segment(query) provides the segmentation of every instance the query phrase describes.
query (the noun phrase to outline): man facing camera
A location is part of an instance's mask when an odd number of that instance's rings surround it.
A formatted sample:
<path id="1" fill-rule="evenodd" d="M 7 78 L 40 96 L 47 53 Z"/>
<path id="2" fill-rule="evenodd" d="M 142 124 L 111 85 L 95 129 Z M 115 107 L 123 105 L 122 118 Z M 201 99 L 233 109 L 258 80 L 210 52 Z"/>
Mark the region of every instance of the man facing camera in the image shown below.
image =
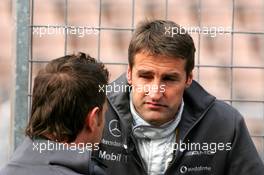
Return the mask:
<path id="1" fill-rule="evenodd" d="M 77 55 L 69 55 L 53 60 L 47 64 L 45 68 L 39 71 L 35 79 L 34 83 L 31 115 L 26 130 L 26 137 L 24 141 L 14 153 L 10 161 L 0 172 L 1 175 L 45 175 L 66 174 L 64 175 L 95 174 L 101 175 L 105 174 L 102 168 L 99 167 L 99 162 L 94 161 L 91 157 L 92 150 L 99 150 L 98 144 L 102 136 L 102 131 L 105 121 L 104 115 L 107 108 L 105 93 L 99 91 L 99 87 L 107 85 L 108 79 L 108 73 L 103 64 L 99 63 L 88 55 L 81 53 Z"/>
<path id="2" fill-rule="evenodd" d="M 103 89 L 107 94 L 109 107 L 106 113 L 106 122 L 100 149 L 97 154 L 108 166 L 107 173 L 112 174 L 141 175 L 176 175 L 180 174 L 189 175 L 259 175 L 264 174 L 263 164 L 250 137 L 242 116 L 232 107 L 211 95 L 193 79 L 193 75 L 195 48 L 193 40 L 189 34 L 178 25 L 171 21 L 155 20 L 141 23 L 136 29 L 131 40 L 128 51 L 128 58 L 129 66 L 126 75 L 122 75 L 114 82 Z"/>

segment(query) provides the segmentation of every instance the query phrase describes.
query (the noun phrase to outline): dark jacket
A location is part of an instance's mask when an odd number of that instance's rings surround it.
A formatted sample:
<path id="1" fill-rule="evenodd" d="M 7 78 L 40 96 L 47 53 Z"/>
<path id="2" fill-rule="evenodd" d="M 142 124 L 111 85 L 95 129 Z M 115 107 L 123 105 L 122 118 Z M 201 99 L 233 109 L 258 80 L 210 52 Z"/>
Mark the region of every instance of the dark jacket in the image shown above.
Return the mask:
<path id="1" fill-rule="evenodd" d="M 184 174 L 201 175 L 260 175 L 264 174 L 264 169 L 263 164 L 258 154 L 250 137 L 243 118 L 236 109 L 208 94 L 197 82 L 193 81 L 192 85 L 184 92 L 184 109 L 181 120 L 178 127 L 177 141 L 178 147 L 181 142 L 186 144 L 190 143 L 200 144 L 201 148 L 180 150 L 175 148 L 174 157 L 165 174 L 170 175 Z M 132 123 L 132 118 L 129 107 L 129 95 L 128 88 L 124 93 L 124 87 L 127 83 L 125 76 L 123 75 L 112 84 L 112 92 L 108 94 L 109 109 L 106 115 L 106 123 L 102 141 L 100 147 L 100 151 L 95 155 L 100 158 L 108 167 L 106 171 L 112 175 L 143 175 L 147 173 L 136 145 L 136 140 L 131 133 Z M 216 143 L 218 148 L 215 152 L 215 148 Z"/>
<path id="2" fill-rule="evenodd" d="M 0 175 L 105 175 L 105 172 L 97 164 L 97 162 L 91 160 L 91 152 L 87 151 L 83 152 L 80 152 L 84 150 L 75 151 L 73 146 L 71 150 L 65 151 L 61 145 L 60 149 L 56 149 L 55 142 L 50 141 L 41 139 L 31 140 L 30 138 L 26 137 L 22 145 L 15 151 L 11 160 L 7 165 L 0 170 Z M 57 148 L 59 148 L 58 144 Z"/>

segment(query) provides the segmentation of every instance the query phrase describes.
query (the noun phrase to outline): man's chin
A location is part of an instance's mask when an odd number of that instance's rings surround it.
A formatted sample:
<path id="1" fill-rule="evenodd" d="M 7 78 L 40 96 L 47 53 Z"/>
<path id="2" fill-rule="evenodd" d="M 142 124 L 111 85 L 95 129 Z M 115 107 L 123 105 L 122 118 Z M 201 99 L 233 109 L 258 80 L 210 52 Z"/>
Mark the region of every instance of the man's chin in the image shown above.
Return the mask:
<path id="1" fill-rule="evenodd" d="M 154 115 L 144 117 L 143 119 L 150 124 L 156 126 L 160 126 L 165 123 L 169 121 L 168 119 L 168 121 L 163 119 L 164 120 L 160 120 L 165 116 L 163 115 L 164 116 L 160 115 L 159 115 L 155 114 L 157 115 L 152 116 Z"/>

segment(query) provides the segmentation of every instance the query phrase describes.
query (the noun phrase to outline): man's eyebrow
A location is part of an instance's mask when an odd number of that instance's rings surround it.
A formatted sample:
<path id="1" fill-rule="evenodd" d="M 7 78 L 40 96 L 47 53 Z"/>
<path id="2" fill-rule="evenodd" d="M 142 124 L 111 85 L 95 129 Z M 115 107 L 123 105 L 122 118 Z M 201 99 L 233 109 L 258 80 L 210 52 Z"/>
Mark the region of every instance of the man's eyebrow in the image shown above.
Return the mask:
<path id="1" fill-rule="evenodd" d="M 176 72 L 169 72 L 162 75 L 164 76 L 168 76 L 179 77 L 180 75 L 180 73 Z"/>
<path id="2" fill-rule="evenodd" d="M 137 73 L 138 75 L 149 74 L 153 74 L 154 72 L 150 70 L 146 70 L 142 69 L 140 70 L 138 70 Z"/>
<path id="3" fill-rule="evenodd" d="M 181 77 L 181 74 L 177 72 L 167 72 L 161 75 L 163 78 L 166 77 L 175 78 L 177 79 Z M 142 76 L 147 76 L 155 74 L 152 70 L 146 70 L 142 69 L 137 71 L 137 75 Z"/>

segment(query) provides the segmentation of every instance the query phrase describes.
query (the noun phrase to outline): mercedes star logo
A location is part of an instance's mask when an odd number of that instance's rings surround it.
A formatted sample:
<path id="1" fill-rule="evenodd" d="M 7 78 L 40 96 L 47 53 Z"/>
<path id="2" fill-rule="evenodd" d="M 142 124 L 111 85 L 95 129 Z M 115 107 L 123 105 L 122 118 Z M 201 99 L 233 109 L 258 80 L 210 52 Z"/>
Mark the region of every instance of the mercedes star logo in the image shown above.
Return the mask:
<path id="1" fill-rule="evenodd" d="M 120 137 L 121 136 L 121 132 L 119 128 L 118 127 L 118 120 L 114 119 L 110 121 L 109 124 L 109 130 L 111 134 L 115 137 Z"/>

